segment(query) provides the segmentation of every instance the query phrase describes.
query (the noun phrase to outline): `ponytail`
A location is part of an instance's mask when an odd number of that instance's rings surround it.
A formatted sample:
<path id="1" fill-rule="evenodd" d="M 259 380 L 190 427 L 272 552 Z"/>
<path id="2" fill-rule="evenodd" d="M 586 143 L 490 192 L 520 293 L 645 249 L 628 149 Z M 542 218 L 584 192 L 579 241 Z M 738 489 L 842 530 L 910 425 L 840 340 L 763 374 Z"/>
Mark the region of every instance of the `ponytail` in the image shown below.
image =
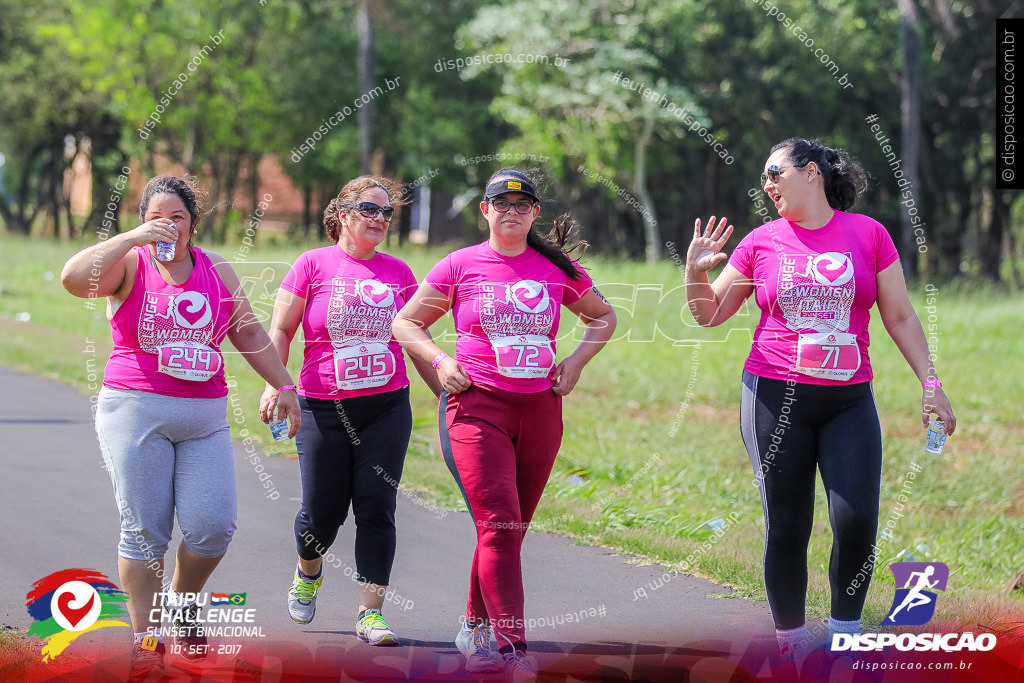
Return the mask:
<path id="1" fill-rule="evenodd" d="M 838 210 L 845 211 L 853 207 L 857 199 L 867 188 L 867 177 L 862 167 L 844 150 L 826 147 L 818 142 L 797 138 L 790 138 L 775 145 L 772 149 L 772 153 L 780 149 L 785 149 L 794 165 L 801 168 L 812 162 L 816 163 L 823 177 L 826 198 L 831 208 Z"/>
<path id="2" fill-rule="evenodd" d="M 552 229 L 546 237 L 542 237 L 531 228 L 526 239 L 527 245 L 540 253 L 566 274 L 570 279 L 578 281 L 583 277 L 583 273 L 568 254 L 578 250 L 581 256 L 585 251 L 589 244 L 582 240 L 576 239 L 579 231 L 579 225 L 570 214 L 566 213 L 556 218 Z"/>

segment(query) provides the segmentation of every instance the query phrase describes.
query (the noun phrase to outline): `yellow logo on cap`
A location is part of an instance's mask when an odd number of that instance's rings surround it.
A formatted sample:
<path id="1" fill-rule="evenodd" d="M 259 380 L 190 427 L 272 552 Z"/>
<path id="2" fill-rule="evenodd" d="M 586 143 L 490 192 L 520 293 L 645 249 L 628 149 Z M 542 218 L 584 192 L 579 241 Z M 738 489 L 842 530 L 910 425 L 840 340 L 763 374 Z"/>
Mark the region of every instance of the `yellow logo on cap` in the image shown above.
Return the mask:
<path id="1" fill-rule="evenodd" d="M 512 190 L 521 190 L 521 183 L 517 181 L 507 181 L 507 189 Z"/>

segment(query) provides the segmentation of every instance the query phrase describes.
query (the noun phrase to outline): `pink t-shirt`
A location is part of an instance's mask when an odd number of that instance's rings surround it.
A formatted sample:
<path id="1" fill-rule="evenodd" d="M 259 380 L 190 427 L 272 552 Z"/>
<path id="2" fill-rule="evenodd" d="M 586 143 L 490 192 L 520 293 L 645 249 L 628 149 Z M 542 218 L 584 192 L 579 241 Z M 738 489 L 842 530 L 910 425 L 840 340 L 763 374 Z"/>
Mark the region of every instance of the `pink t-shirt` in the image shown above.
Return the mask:
<path id="1" fill-rule="evenodd" d="M 305 348 L 298 392 L 307 397 L 323 399 L 346 398 L 388 392 L 407 386 L 408 381 L 402 349 L 392 335 L 392 324 L 397 312 L 417 289 L 417 282 L 407 263 L 390 255 L 379 253 L 369 260 L 358 260 L 336 245 L 311 250 L 301 254 L 282 282 L 280 287 L 306 300 L 303 318 Z"/>
<path id="2" fill-rule="evenodd" d="M 742 239 L 728 262 L 741 273 L 754 281 L 755 300 L 762 313 L 744 369 L 755 375 L 777 379 L 789 379 L 812 384 L 865 383 L 873 378 L 868 352 L 870 308 L 876 303 L 876 275 L 899 259 L 897 250 L 886 229 L 878 222 L 864 215 L 835 211 L 833 218 L 819 230 L 808 230 L 782 218 L 759 227 Z"/>
<path id="3" fill-rule="evenodd" d="M 457 334 L 456 359 L 475 383 L 521 393 L 533 393 L 550 389 L 552 385 L 549 375 L 555 364 L 555 343 L 562 304 L 570 305 L 580 300 L 594 285 L 585 271 L 579 280 L 573 280 L 532 247 L 514 257 L 500 255 L 485 242 L 452 253 L 436 264 L 423 281 L 453 299 L 452 310 Z"/>
<path id="4" fill-rule="evenodd" d="M 196 263 L 187 281 L 179 286 L 167 283 L 153 265 L 149 247 L 134 247 L 137 263 L 135 280 L 127 298 L 117 309 L 111 320 L 113 350 L 104 374 L 103 386 L 127 390 L 140 390 L 182 398 L 220 398 L 228 394 L 223 369 L 223 360 L 219 347 L 226 334 L 233 309 L 233 299 L 203 250 L 193 246 L 191 250 Z"/>

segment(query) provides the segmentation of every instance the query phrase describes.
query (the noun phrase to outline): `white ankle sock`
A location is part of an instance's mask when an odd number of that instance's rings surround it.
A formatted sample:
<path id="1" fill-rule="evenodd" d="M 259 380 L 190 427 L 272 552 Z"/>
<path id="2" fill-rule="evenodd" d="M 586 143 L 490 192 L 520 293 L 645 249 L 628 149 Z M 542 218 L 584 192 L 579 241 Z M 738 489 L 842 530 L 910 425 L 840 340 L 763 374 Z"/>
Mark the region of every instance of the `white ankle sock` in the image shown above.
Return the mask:
<path id="1" fill-rule="evenodd" d="M 776 629 L 776 636 L 780 652 L 791 659 L 795 657 L 801 657 L 805 655 L 808 649 L 807 640 L 807 629 L 805 625 L 797 628 L 785 630 L 781 629 Z"/>
<path id="2" fill-rule="evenodd" d="M 830 616 L 829 621 L 829 644 L 831 644 L 833 637 L 836 633 L 851 634 L 856 634 L 860 632 L 861 619 L 845 621 L 837 620 Z"/>

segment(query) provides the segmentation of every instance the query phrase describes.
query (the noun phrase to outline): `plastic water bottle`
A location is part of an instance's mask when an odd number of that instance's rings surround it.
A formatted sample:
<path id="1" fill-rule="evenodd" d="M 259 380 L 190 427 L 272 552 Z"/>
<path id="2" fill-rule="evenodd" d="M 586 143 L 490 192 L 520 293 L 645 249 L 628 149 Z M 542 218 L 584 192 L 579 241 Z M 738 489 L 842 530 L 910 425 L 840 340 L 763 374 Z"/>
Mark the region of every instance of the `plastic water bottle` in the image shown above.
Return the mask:
<path id="1" fill-rule="evenodd" d="M 944 429 L 944 422 L 937 420 L 931 420 L 928 424 L 928 430 L 926 436 L 926 444 L 925 451 L 932 454 L 941 455 L 947 436 Z"/>
<path id="2" fill-rule="evenodd" d="M 286 418 L 280 418 L 278 419 L 273 419 L 269 424 L 272 436 L 275 441 L 282 441 L 288 439 L 289 426 Z"/>
<path id="3" fill-rule="evenodd" d="M 156 256 L 158 260 L 166 262 L 174 259 L 176 243 L 172 242 L 157 242 L 156 247 Z"/>

